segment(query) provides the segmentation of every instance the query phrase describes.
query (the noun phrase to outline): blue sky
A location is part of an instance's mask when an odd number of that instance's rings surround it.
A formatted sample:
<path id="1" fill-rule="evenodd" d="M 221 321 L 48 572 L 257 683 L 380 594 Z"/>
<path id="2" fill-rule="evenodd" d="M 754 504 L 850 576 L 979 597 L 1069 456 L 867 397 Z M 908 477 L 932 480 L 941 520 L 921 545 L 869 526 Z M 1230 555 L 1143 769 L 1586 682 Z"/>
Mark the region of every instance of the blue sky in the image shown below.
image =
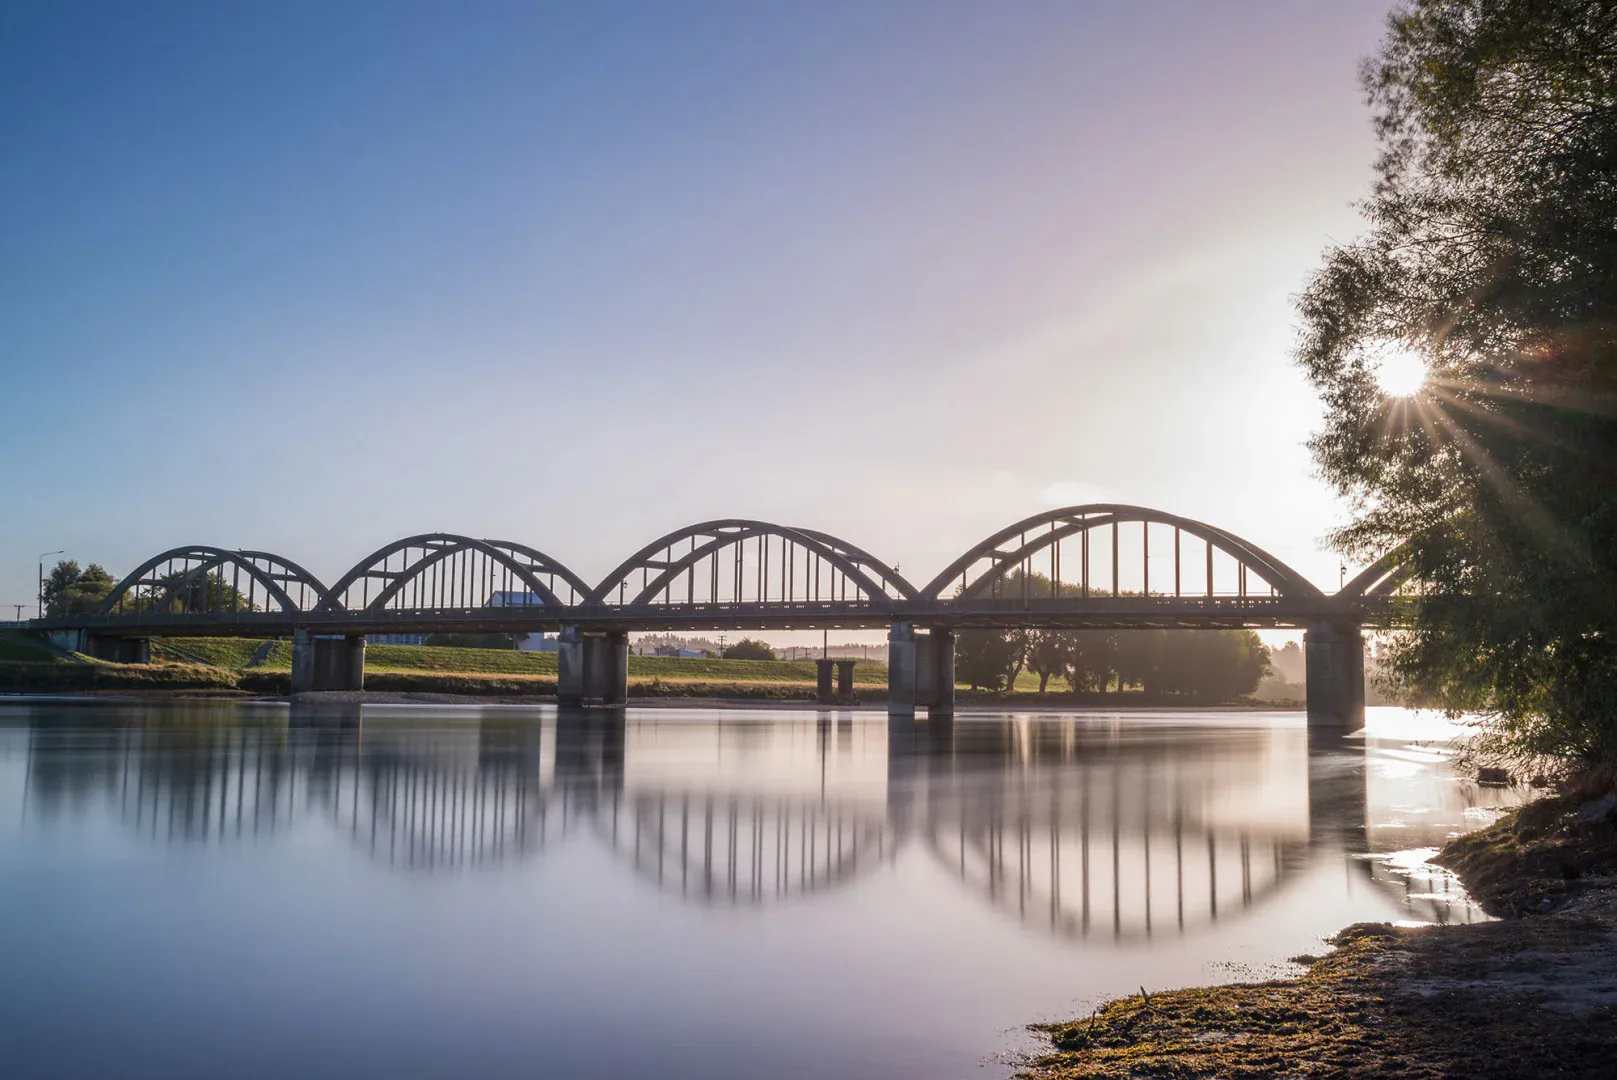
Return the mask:
<path id="1" fill-rule="evenodd" d="M 834 531 L 926 577 L 984 534 L 1045 506 L 1102 498 L 1153 505 L 1234 529 L 1329 585 L 1338 561 L 1319 542 L 1345 512 L 1315 477 L 1303 445 L 1319 409 L 1290 362 L 1293 296 L 1327 244 L 1354 236 L 1374 146 L 1354 70 L 1381 36 L 1385 2 L 613 4 L 0 3 L 0 455 L 0 603 L 31 601 L 37 552 L 58 548 L 121 573 L 150 553 L 185 542 L 276 549 L 329 579 L 388 539 L 432 529 L 519 540 L 552 552 L 592 579 L 653 536 L 709 516 L 762 517 Z"/>

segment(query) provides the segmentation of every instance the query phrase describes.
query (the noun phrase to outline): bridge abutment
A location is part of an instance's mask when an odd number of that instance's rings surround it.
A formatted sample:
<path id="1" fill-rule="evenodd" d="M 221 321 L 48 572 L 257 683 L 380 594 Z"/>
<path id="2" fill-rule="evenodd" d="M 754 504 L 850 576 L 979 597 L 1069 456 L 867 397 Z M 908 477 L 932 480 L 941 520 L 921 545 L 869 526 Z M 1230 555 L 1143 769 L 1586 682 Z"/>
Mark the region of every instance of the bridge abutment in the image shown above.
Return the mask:
<path id="1" fill-rule="evenodd" d="M 49 639 L 57 648 L 90 656 L 100 660 L 117 663 L 140 664 L 150 663 L 150 643 L 149 639 L 96 634 L 86 630 L 54 630 L 49 633 Z"/>
<path id="2" fill-rule="evenodd" d="M 1364 641 L 1360 625 L 1350 622 L 1312 622 L 1307 625 L 1305 636 L 1307 723 L 1310 728 L 1332 728 L 1355 727 L 1363 723 L 1365 699 L 1364 672 Z"/>
<path id="3" fill-rule="evenodd" d="M 889 633 L 889 712 L 912 715 L 918 708 L 926 708 L 932 716 L 952 716 L 954 709 L 954 631 L 943 628 L 917 630 L 913 624 L 901 621 L 892 623 Z"/>
<path id="4" fill-rule="evenodd" d="M 299 628 L 293 632 L 291 693 L 335 690 L 354 691 L 363 690 L 366 641 L 362 635 L 318 636 Z"/>
<path id="5" fill-rule="evenodd" d="M 557 697 L 559 706 L 596 705 L 623 705 L 627 698 L 628 637 L 625 631 L 585 632 L 576 626 L 564 626 L 559 636 Z"/>

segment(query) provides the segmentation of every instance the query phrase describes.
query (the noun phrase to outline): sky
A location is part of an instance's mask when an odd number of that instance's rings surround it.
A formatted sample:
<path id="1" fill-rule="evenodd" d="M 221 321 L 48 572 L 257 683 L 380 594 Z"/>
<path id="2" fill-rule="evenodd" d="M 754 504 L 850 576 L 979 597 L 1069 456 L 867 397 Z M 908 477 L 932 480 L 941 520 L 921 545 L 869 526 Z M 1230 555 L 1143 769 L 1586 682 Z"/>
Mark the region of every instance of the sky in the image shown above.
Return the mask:
<path id="1" fill-rule="evenodd" d="M 1305 445 L 1321 410 L 1292 360 L 1297 294 L 1327 247 L 1357 235 L 1375 147 L 1356 66 L 1380 41 L 1388 2 L 897 3 L 107 3 L 0 1 L 0 461 L 0 619 L 34 600 L 37 553 L 59 549 L 120 575 L 156 551 L 191 543 L 279 551 L 328 581 L 390 539 L 434 530 L 521 541 L 558 557 L 591 581 L 657 535 L 712 517 L 753 517 L 834 532 L 925 580 L 986 534 L 1041 509 L 1096 500 L 1141 504 L 1229 528 L 1332 589 L 1339 567 L 1323 538 L 1348 512 L 1316 474 Z"/>

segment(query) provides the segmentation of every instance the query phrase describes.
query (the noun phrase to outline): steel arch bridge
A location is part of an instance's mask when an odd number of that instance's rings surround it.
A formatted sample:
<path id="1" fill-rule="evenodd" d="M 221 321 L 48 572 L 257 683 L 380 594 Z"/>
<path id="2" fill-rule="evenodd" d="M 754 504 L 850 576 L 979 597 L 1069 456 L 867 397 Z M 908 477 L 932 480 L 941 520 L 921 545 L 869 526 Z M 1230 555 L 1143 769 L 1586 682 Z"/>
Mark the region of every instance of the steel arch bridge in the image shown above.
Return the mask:
<path id="1" fill-rule="evenodd" d="M 820 531 L 746 519 L 711 520 L 669 533 L 633 553 L 593 586 L 548 553 L 519 543 L 436 532 L 405 538 L 374 551 L 328 585 L 294 561 L 272 553 L 200 545 L 177 547 L 152 556 L 116 585 L 97 610 L 31 620 L 29 627 L 131 637 L 165 634 L 283 636 L 297 630 L 326 634 L 422 632 L 532 632 L 578 626 L 600 630 L 871 628 L 904 621 L 935 627 L 1151 628 L 1290 627 L 1330 620 L 1360 624 L 1388 620 L 1393 595 L 1404 585 L 1404 563 L 1395 551 L 1331 596 L 1251 541 L 1206 523 L 1139 506 L 1089 503 L 1050 511 L 1011 524 L 977 543 L 923 585 L 916 586 L 891 565 L 850 542 Z"/>

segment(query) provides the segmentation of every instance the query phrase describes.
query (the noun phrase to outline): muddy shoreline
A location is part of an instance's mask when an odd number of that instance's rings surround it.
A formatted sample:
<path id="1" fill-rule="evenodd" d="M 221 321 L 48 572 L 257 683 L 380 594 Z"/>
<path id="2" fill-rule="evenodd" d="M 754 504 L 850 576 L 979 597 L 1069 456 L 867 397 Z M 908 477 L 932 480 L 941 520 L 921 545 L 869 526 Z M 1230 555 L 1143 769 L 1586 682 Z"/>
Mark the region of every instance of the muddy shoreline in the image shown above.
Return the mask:
<path id="1" fill-rule="evenodd" d="M 1617 1052 L 1617 831 L 1612 798 L 1553 797 L 1529 804 L 1486 829 L 1452 841 L 1435 860 L 1448 867 L 1499 921 L 1461 926 L 1398 928 L 1385 924 L 1356 924 L 1339 933 L 1328 956 L 1295 958 L 1309 969 L 1300 978 L 1139 994 L 1110 1002 L 1088 1017 L 1032 1027 L 1050 1039 L 1051 1051 L 1028 1062 L 1023 1076 L 1037 1080 L 1139 1077 L 1472 1077 L 1487 1080 L 1530 1076 L 1611 1077 Z"/>

